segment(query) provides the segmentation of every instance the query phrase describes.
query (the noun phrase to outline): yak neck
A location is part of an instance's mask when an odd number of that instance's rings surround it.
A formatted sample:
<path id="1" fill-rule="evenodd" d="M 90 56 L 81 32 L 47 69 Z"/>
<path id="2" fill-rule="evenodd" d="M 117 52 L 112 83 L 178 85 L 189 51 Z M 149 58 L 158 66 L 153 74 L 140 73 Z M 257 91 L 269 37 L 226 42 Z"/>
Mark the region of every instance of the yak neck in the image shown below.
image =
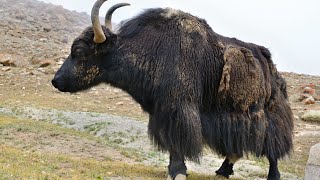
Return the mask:
<path id="1" fill-rule="evenodd" d="M 134 48 L 130 48 L 132 47 L 131 41 L 125 38 L 118 38 L 118 41 L 112 51 L 108 57 L 110 61 L 107 66 L 109 65 L 107 75 L 107 82 L 113 86 L 121 89 L 125 91 L 133 97 L 142 107 L 145 111 L 150 112 L 151 96 L 152 78 L 151 80 L 152 75 L 150 73 L 151 71 L 147 68 L 143 66 L 144 62 L 141 62 L 145 59 L 141 57 L 141 54 L 137 53 Z"/>

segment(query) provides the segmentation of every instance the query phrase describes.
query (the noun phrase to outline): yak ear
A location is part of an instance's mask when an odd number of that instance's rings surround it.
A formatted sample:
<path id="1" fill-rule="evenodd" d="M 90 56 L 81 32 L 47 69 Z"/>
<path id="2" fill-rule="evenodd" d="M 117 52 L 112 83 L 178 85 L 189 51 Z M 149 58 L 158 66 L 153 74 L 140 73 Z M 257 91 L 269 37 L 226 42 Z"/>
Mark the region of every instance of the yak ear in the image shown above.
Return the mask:
<path id="1" fill-rule="evenodd" d="M 107 40 L 103 43 L 99 44 L 95 44 L 96 52 L 98 52 L 104 54 L 109 53 L 112 48 L 116 45 L 118 37 L 116 34 L 110 33 L 107 36 Z"/>
<path id="2" fill-rule="evenodd" d="M 116 34 L 112 33 L 110 37 L 107 37 L 111 39 L 108 39 L 108 40 L 112 46 L 113 45 L 116 44 L 118 36 Z"/>

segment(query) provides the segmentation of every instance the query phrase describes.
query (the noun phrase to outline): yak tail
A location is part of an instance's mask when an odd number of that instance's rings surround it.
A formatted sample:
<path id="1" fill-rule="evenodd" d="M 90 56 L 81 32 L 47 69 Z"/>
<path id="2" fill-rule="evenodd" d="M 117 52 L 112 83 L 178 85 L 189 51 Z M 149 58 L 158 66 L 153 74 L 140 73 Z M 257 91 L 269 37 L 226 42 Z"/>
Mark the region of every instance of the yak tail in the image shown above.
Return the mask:
<path id="1" fill-rule="evenodd" d="M 195 105 L 183 103 L 173 109 L 171 108 L 170 110 L 157 113 L 151 116 L 149 123 L 149 136 L 153 141 L 155 145 L 157 145 L 160 150 L 164 150 L 182 155 L 189 160 L 199 162 L 199 157 L 201 156 L 202 148 L 202 140 L 201 123 L 199 111 Z"/>

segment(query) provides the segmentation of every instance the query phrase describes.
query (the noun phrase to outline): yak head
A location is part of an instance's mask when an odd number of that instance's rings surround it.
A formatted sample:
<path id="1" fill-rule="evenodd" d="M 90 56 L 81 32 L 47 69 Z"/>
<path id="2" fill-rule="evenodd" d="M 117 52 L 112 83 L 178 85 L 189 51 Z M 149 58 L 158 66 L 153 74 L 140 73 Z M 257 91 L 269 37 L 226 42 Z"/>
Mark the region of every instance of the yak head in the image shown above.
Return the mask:
<path id="1" fill-rule="evenodd" d="M 70 54 L 60 68 L 56 73 L 52 81 L 53 86 L 59 90 L 63 92 L 75 92 L 87 89 L 100 83 L 104 81 L 105 74 L 110 63 L 110 59 L 111 59 L 109 55 L 112 51 L 117 40 L 117 35 L 112 32 L 112 25 L 111 20 L 112 14 L 116 9 L 120 7 L 130 5 L 125 3 L 116 4 L 109 9 L 106 15 L 105 20 L 105 26 L 101 26 L 99 19 L 99 10 L 101 6 L 106 0 L 97 0 L 92 9 L 91 16 L 92 26 L 85 29 L 74 41 L 72 45 Z"/>

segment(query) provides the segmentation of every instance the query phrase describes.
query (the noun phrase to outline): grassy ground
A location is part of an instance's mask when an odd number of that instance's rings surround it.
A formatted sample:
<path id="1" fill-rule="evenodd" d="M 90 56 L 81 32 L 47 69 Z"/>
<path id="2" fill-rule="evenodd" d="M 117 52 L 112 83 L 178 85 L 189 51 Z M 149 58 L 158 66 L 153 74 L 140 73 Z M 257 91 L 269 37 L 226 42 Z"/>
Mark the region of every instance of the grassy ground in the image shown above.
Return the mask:
<path id="1" fill-rule="evenodd" d="M 140 164 L 123 162 L 118 160 L 113 160 L 112 157 L 101 159 L 94 157 L 78 156 L 80 155 L 76 152 L 69 153 L 69 151 L 60 152 L 39 150 L 32 147 L 37 145 L 30 142 L 23 141 L 23 138 L 19 137 L 12 138 L 12 134 L 16 134 L 19 132 L 23 132 L 23 134 L 30 134 L 35 133 L 39 136 L 45 136 L 48 144 L 60 139 L 58 138 L 64 139 L 66 135 L 80 138 L 84 140 L 95 141 L 99 144 L 101 144 L 99 139 L 87 133 L 64 128 L 44 122 L 32 121 L 34 120 L 17 119 L 9 117 L 0 116 L 0 130 L 1 134 L 0 157 L 0 179 L 85 179 L 100 179 L 117 178 L 152 179 L 164 179 L 166 176 L 166 169 L 157 167 L 144 166 Z M 208 176 L 191 173 L 189 177 L 191 179 L 210 179 L 210 177 Z M 80 148 L 75 148 L 76 151 Z M 51 136 L 46 135 L 51 134 Z"/>

